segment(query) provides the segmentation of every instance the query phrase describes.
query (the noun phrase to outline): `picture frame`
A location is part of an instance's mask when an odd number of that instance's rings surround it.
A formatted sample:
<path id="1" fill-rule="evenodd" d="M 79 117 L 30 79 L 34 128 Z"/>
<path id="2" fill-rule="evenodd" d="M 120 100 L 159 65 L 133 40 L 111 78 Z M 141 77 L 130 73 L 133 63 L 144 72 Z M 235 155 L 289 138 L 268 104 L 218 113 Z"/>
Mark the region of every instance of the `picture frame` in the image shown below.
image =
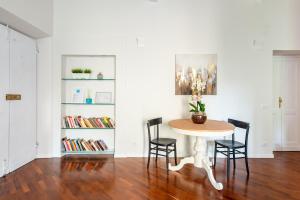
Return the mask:
<path id="1" fill-rule="evenodd" d="M 111 104 L 112 102 L 112 93 L 110 92 L 96 92 L 95 99 L 95 103 L 104 103 Z"/>
<path id="2" fill-rule="evenodd" d="M 199 94 L 204 95 L 217 95 L 217 54 L 175 54 L 175 95 L 191 95 L 194 93 L 191 91 L 200 91 Z"/>
<path id="3" fill-rule="evenodd" d="M 72 103 L 84 103 L 84 92 L 85 92 L 83 88 L 73 88 L 72 97 Z"/>

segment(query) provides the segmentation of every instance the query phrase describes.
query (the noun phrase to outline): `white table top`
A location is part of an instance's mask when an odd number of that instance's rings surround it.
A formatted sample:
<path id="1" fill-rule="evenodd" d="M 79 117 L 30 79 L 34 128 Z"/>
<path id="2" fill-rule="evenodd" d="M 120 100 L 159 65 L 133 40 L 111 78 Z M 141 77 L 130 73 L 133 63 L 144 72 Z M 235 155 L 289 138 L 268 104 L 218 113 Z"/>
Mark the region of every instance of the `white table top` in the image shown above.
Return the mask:
<path id="1" fill-rule="evenodd" d="M 233 125 L 224 121 L 211 120 L 207 120 L 204 124 L 197 124 L 193 123 L 191 119 L 177 119 L 175 120 L 169 121 L 169 126 L 173 128 L 177 133 L 193 136 L 206 137 L 210 138 L 227 136 L 232 134 L 235 128 Z"/>

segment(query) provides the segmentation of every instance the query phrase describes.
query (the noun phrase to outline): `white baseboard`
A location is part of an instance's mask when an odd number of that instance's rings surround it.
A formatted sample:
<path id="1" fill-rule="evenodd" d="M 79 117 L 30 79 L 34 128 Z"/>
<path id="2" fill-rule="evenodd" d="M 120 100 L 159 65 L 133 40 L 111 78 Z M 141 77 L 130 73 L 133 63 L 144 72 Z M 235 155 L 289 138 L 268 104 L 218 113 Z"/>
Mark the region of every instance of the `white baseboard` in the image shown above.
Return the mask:
<path id="1" fill-rule="evenodd" d="M 275 150 L 273 151 L 300 151 L 300 147 L 277 147 L 273 149 Z"/>
<path id="2" fill-rule="evenodd" d="M 37 160 L 39 158 L 54 158 L 52 154 L 40 154 L 36 155 Z"/>
<path id="3" fill-rule="evenodd" d="M 120 153 L 118 153 L 113 156 L 116 158 L 120 158 L 135 157 L 139 158 L 143 157 L 147 157 L 149 155 L 145 154 L 131 153 L 124 154 Z M 248 157 L 251 158 L 274 158 L 274 154 L 272 153 L 259 153 L 257 154 L 249 154 Z M 61 157 L 60 155 L 46 154 L 39 154 L 35 157 L 38 158 L 57 158 Z M 218 157 L 221 158 L 225 158 L 225 156 L 223 155 L 218 154 Z M 178 157 L 186 157 L 183 155 L 178 155 Z M 173 155 L 169 156 L 172 157 L 173 157 Z M 152 157 L 154 156 L 153 154 Z"/>
<path id="4" fill-rule="evenodd" d="M 120 158 L 135 157 L 147 157 L 142 155 L 142 154 L 116 154 L 115 153 L 114 158 Z"/>
<path id="5" fill-rule="evenodd" d="M 61 155 L 47 154 L 38 154 L 37 153 L 36 158 L 60 158 L 61 156 Z"/>
<path id="6" fill-rule="evenodd" d="M 274 154 L 272 153 L 268 154 L 250 154 L 249 153 L 248 158 L 274 158 Z M 115 156 L 113 157 L 118 158 L 134 157 L 147 157 L 147 155 L 137 154 L 115 154 Z M 225 158 L 225 156 L 223 155 L 219 155 L 218 153 L 218 157 L 221 158 Z M 178 155 L 178 157 L 183 157 L 179 155 Z M 153 156 L 154 155 L 150 156 L 153 157 Z M 172 157 L 174 156 L 169 156 Z"/>
<path id="7" fill-rule="evenodd" d="M 248 157 L 251 158 L 274 158 L 274 154 L 272 153 L 268 154 L 249 154 Z"/>

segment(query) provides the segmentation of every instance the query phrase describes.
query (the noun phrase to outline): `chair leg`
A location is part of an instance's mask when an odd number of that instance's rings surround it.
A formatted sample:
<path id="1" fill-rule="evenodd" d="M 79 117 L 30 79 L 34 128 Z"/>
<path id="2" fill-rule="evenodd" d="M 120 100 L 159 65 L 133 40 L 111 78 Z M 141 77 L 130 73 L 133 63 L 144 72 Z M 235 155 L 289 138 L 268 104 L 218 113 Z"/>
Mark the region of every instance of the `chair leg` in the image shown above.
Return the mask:
<path id="1" fill-rule="evenodd" d="M 227 179 L 229 179 L 230 175 L 230 148 L 227 148 Z"/>
<path id="2" fill-rule="evenodd" d="M 148 157 L 147 168 L 148 170 L 149 168 L 150 161 L 151 151 L 151 145 L 149 145 Z"/>
<path id="3" fill-rule="evenodd" d="M 166 146 L 166 162 L 167 174 L 169 174 L 169 159 L 168 146 Z"/>
<path id="4" fill-rule="evenodd" d="M 233 147 L 233 161 L 234 169 L 236 169 L 236 165 L 235 154 L 235 149 Z"/>
<path id="5" fill-rule="evenodd" d="M 176 142 L 174 145 L 174 151 L 175 161 L 175 165 L 177 165 L 177 151 Z"/>
<path id="6" fill-rule="evenodd" d="M 249 175 L 249 171 L 248 160 L 247 151 L 245 151 L 245 161 L 247 173 L 247 175 Z"/>
<path id="7" fill-rule="evenodd" d="M 156 145 L 156 159 L 155 157 L 156 167 L 157 167 L 158 153 L 158 145 Z"/>
<path id="8" fill-rule="evenodd" d="M 217 145 L 215 142 L 214 155 L 214 163 L 213 167 L 215 168 L 216 167 L 216 163 L 217 149 Z"/>

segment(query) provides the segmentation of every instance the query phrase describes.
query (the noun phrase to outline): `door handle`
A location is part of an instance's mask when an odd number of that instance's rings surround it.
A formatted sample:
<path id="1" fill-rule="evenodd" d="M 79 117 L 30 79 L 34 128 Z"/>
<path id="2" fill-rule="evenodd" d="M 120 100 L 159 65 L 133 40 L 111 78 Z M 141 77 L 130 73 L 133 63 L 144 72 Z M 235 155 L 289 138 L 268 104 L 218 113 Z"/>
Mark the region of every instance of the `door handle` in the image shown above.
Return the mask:
<path id="1" fill-rule="evenodd" d="M 279 109 L 280 108 L 282 107 L 283 100 L 281 96 L 278 98 Z"/>
<path id="2" fill-rule="evenodd" d="M 6 101 L 12 101 L 21 100 L 21 94 L 6 94 Z"/>

